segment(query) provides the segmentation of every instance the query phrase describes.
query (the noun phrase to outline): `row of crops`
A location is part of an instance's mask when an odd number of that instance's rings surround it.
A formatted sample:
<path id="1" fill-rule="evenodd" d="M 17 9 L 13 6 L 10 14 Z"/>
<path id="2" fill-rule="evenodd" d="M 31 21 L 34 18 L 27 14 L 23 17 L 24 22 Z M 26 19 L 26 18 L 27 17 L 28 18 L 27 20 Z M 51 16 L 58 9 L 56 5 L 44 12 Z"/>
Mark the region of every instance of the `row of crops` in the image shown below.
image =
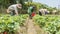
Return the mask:
<path id="1" fill-rule="evenodd" d="M 28 15 L 26 14 L 25 15 L 22 14 L 18 16 L 11 16 L 11 15 L 0 15 L 0 33 L 4 33 L 5 32 L 5 33 L 8 32 L 8 34 L 12 34 L 11 32 L 13 31 L 13 32 L 16 32 L 19 26 L 20 27 L 20 26 L 24 26 L 24 23 L 25 23 L 26 19 L 27 19 Z M 39 16 L 39 15 L 37 15 L 33 17 L 34 22 L 40 26 L 40 28 L 42 28 L 45 32 L 48 32 L 49 34 L 60 34 L 60 16 L 47 15 L 47 16 Z M 14 34 L 14 33 L 13 34 Z"/>
<path id="2" fill-rule="evenodd" d="M 53 15 L 47 16 L 42 16 L 36 15 L 33 19 L 35 23 L 39 25 L 41 29 L 42 28 L 45 32 L 48 32 L 50 34 L 60 34 L 60 16 L 51 16 Z"/>
<path id="3" fill-rule="evenodd" d="M 16 31 L 20 26 L 24 26 L 25 21 L 28 16 L 29 15 L 24 14 L 26 15 L 15 16 L 7 15 L 0 15 L 0 34 L 6 32 L 4 33 L 9 32 L 8 34 L 11 34 L 12 30 L 14 32 L 16 32 Z M 13 34 L 14 34 L 15 33 L 13 33 Z"/>

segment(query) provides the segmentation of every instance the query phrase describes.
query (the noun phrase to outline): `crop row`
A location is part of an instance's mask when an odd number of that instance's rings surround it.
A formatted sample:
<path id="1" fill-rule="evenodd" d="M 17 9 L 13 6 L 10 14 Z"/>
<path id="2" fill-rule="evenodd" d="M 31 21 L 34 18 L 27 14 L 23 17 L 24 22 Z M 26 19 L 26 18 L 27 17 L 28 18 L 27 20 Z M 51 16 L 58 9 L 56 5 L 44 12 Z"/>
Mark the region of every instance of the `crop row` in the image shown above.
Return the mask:
<path id="1" fill-rule="evenodd" d="M 60 16 L 50 16 L 52 15 L 48 16 L 42 16 L 36 15 L 33 19 L 35 23 L 39 25 L 40 27 L 41 28 L 45 31 L 49 33 L 50 34 L 60 34 Z"/>
<path id="2" fill-rule="evenodd" d="M 4 15 L 0 15 L 0 33 L 5 31 L 9 32 L 13 31 L 14 33 L 19 27 L 24 25 L 25 21 L 28 16 L 29 15 L 24 15 L 16 16 Z"/>

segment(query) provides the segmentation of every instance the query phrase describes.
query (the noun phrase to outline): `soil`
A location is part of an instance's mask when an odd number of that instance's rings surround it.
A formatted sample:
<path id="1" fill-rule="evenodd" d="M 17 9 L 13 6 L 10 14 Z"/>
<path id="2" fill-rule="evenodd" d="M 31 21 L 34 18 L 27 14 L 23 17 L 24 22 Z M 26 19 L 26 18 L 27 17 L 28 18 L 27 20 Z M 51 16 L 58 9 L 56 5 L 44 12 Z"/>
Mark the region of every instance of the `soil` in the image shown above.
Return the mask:
<path id="1" fill-rule="evenodd" d="M 47 34 L 47 32 L 46 32 L 37 25 L 35 25 L 32 19 L 27 18 L 26 22 L 23 27 L 20 27 L 20 34 Z"/>

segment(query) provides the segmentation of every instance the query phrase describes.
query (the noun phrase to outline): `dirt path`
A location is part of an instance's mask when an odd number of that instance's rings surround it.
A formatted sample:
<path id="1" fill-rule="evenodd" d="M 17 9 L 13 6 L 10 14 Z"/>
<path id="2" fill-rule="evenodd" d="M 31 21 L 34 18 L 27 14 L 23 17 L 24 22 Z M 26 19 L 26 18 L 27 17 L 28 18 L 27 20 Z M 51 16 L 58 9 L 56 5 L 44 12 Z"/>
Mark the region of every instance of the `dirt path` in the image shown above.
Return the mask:
<path id="1" fill-rule="evenodd" d="M 37 33 L 32 20 L 31 19 L 27 19 L 27 34 L 37 34 Z"/>
<path id="2" fill-rule="evenodd" d="M 27 18 L 25 25 L 26 26 L 20 27 L 21 31 L 20 30 L 21 33 L 19 34 L 47 34 L 47 33 L 43 31 L 45 30 L 43 30 L 37 25 L 35 25 L 32 19 Z"/>

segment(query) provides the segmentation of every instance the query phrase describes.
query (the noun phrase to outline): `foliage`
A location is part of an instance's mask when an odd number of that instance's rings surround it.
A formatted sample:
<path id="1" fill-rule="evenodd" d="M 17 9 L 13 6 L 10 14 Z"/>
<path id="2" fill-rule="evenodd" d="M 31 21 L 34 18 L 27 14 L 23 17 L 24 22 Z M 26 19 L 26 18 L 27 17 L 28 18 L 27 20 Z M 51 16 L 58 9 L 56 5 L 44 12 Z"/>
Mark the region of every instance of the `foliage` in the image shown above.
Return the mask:
<path id="1" fill-rule="evenodd" d="M 27 9 L 28 9 L 29 6 L 35 6 L 36 8 L 37 14 L 39 10 L 39 9 L 43 8 L 46 9 L 51 12 L 54 10 L 58 10 L 57 9 L 56 7 L 52 8 L 54 7 L 49 7 L 48 5 L 40 3 L 34 2 L 27 2 L 24 4 Z"/>
<path id="2" fill-rule="evenodd" d="M 35 22 L 37 24 L 43 29 L 50 34 L 56 34 L 60 32 L 60 15 L 59 17 L 57 16 L 51 16 L 53 15 L 49 16 L 42 16 L 36 15 L 33 19 Z"/>
<path id="3" fill-rule="evenodd" d="M 28 16 L 29 15 L 24 15 L 16 16 L 4 15 L 0 15 L 0 32 L 3 32 L 7 30 L 10 32 L 10 31 L 14 31 L 15 32 L 16 31 L 18 27 L 23 26 L 25 21 Z"/>
<path id="4" fill-rule="evenodd" d="M 40 4 L 33 2 L 27 2 L 25 5 L 27 8 L 31 6 L 35 6 L 37 11 L 38 10 L 39 10 L 40 7 L 39 6 Z M 37 4 L 37 5 L 36 6 L 36 4 Z"/>
<path id="5" fill-rule="evenodd" d="M 54 8 L 48 6 L 48 5 L 40 3 L 35 2 L 31 2 L 32 0 L 0 0 L 0 5 L 1 3 L 0 8 L 1 13 L 2 11 L 5 12 L 6 10 L 3 11 L 3 9 L 9 8 L 7 7 L 13 4 L 20 3 L 22 4 L 22 12 L 23 10 L 25 14 L 25 12 L 28 13 L 26 12 L 29 6 L 32 5 L 36 6 L 36 10 L 38 14 L 38 10 L 42 8 L 45 8 L 49 10 L 50 11 L 54 11 L 52 10 L 57 8 Z M 26 4 L 23 2 L 27 2 Z M 27 1 L 31 1 L 29 2 Z M 18 1 L 18 2 L 17 3 L 17 1 Z M 3 2 L 4 2 L 4 3 L 3 4 Z"/>
<path id="6" fill-rule="evenodd" d="M 27 0 L 0 0 L 0 4 L 2 4 L 0 6 L 7 8 L 9 6 L 13 4 L 19 3 L 24 4 L 25 1 L 29 1 Z M 17 1 L 18 1 L 18 2 L 17 3 Z"/>

